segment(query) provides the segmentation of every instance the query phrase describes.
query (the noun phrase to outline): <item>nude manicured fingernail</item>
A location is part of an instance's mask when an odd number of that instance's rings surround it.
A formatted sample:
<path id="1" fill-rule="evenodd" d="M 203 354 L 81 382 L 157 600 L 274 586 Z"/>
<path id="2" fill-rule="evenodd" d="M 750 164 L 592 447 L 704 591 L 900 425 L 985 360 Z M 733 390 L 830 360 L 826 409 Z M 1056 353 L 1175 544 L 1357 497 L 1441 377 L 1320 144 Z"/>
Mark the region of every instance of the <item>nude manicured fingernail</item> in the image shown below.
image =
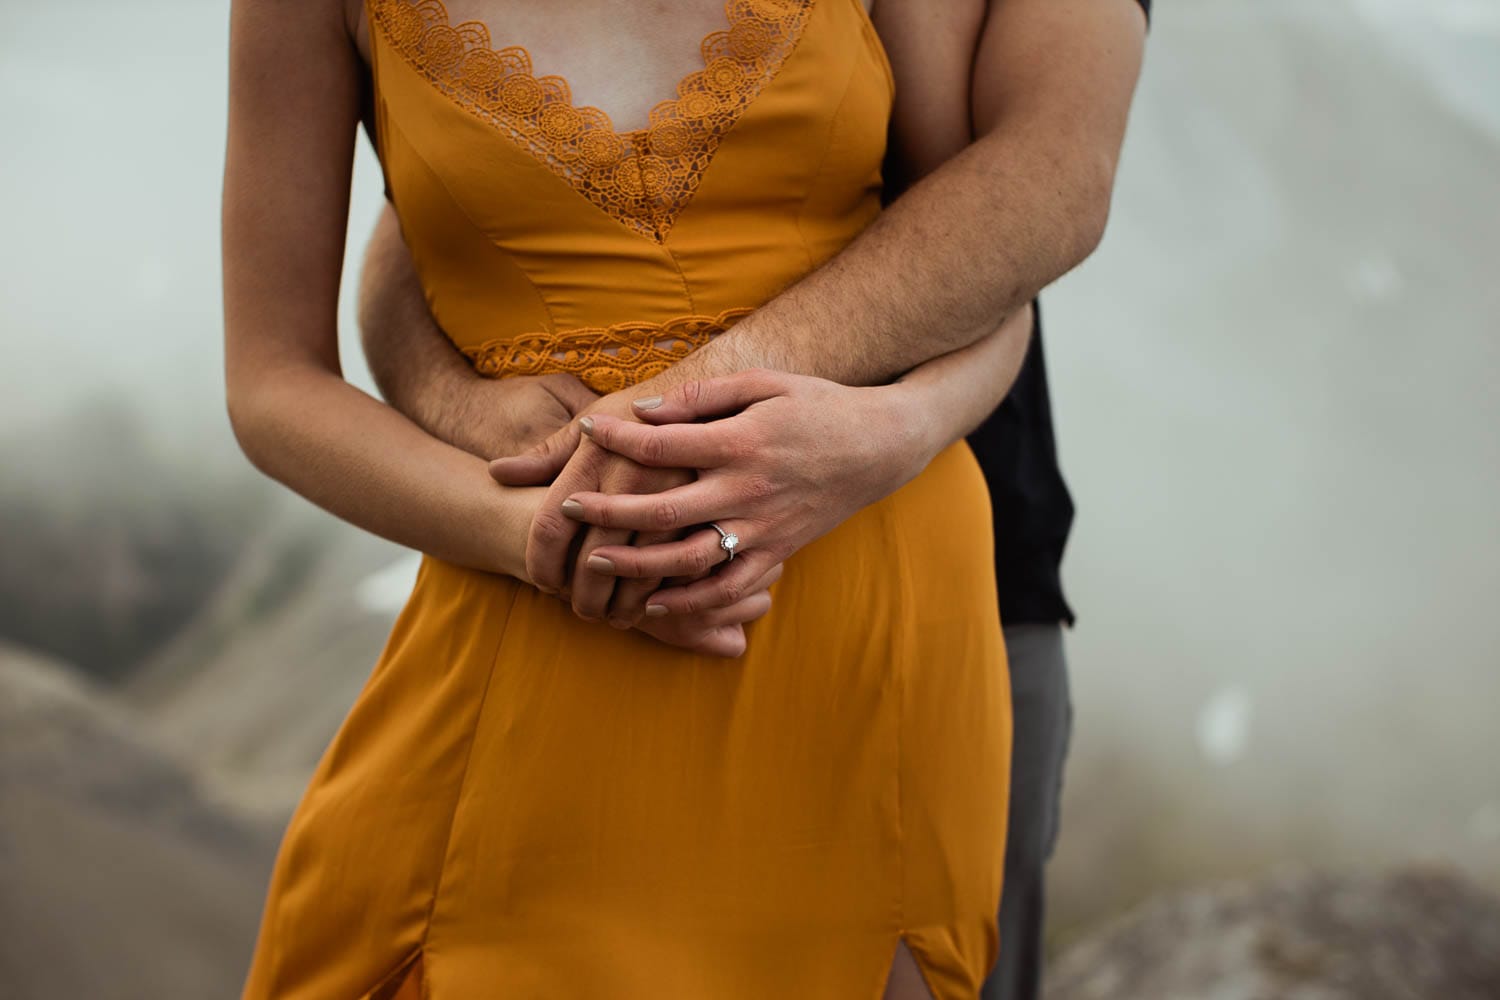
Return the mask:
<path id="1" fill-rule="evenodd" d="M 579 502 L 571 498 L 563 501 L 560 507 L 561 511 L 567 516 L 574 517 L 580 516 L 583 510 L 583 505 Z"/>
<path id="2" fill-rule="evenodd" d="M 594 423 L 591 417 L 586 416 L 579 419 L 579 425 L 582 432 L 586 435 L 592 435 L 594 431 Z"/>
<path id="3" fill-rule="evenodd" d="M 665 606 L 657 604 L 648 604 L 645 609 L 645 615 L 648 617 L 659 617 L 667 615 L 670 610 Z"/>
<path id="4" fill-rule="evenodd" d="M 587 559 L 587 564 L 590 569 L 597 572 L 608 573 L 614 573 L 615 567 L 612 561 L 604 557 L 597 555 L 592 555 Z"/>
<path id="5" fill-rule="evenodd" d="M 658 395 L 639 399 L 634 401 L 633 405 L 638 409 L 645 410 L 649 410 L 657 408 L 661 406 L 663 402 L 663 397 Z"/>
<path id="6" fill-rule="evenodd" d="M 621 630 L 627 630 L 633 627 L 631 621 L 624 619 L 613 618 L 608 621 L 611 627 Z"/>

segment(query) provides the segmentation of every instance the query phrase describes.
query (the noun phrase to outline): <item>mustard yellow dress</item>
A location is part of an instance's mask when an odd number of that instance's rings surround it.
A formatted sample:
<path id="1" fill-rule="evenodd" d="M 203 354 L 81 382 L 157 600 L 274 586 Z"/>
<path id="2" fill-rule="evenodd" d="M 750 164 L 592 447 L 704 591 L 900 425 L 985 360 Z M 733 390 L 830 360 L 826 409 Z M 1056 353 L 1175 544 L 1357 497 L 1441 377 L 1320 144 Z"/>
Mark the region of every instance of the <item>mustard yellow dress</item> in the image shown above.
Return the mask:
<path id="1" fill-rule="evenodd" d="M 906 940 L 935 998 L 974 997 L 995 956 L 1009 769 L 1009 687 L 994 588 L 988 495 L 973 456 L 962 443 L 943 452 L 919 478 L 795 555 L 739 661 L 700 657 L 575 617 L 564 604 L 515 581 L 427 559 L 378 665 L 314 775 L 280 848 L 245 997 L 290 1000 L 583 1000 L 879 998 L 899 940 Z M 432 309 L 451 338 L 490 376 L 572 370 L 600 391 L 623 387 L 670 364 L 836 253 L 877 214 L 892 87 L 889 65 L 859 0 L 728 0 L 725 27 L 703 42 L 704 65 L 652 112 L 649 129 L 618 134 L 599 110 L 573 105 L 563 80 L 534 74 L 524 49 L 496 48 L 480 23 L 451 24 L 439 0 L 368 0 L 379 158 Z"/>

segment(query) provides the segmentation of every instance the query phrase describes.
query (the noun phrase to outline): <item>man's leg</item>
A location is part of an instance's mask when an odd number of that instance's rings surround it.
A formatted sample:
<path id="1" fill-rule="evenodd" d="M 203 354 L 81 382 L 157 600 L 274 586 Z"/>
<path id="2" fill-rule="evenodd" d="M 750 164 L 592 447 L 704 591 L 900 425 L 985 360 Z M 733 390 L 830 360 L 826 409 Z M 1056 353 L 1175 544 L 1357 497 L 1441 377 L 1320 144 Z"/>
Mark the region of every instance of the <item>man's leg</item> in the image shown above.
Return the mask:
<path id="1" fill-rule="evenodd" d="M 1018 625 L 1004 628 L 1010 668 L 1014 719 L 1010 808 L 1003 895 L 999 915 L 1000 949 L 998 961 L 983 987 L 983 1000 L 1036 1000 L 1040 997 L 1043 957 L 1045 866 L 1056 841 L 1063 767 L 1069 741 L 1072 714 L 1061 625 Z"/>

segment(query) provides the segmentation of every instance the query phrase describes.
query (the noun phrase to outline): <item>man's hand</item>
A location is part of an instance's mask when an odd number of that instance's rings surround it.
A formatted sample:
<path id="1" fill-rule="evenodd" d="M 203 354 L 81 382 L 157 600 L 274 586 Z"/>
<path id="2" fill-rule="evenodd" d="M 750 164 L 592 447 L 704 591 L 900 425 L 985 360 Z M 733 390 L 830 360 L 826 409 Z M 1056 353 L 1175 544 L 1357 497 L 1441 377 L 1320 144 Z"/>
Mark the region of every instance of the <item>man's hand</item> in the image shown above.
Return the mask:
<path id="1" fill-rule="evenodd" d="M 884 498 L 920 472 L 942 445 L 906 385 L 856 389 L 818 378 L 762 370 L 681 385 L 662 396 L 635 400 L 635 410 L 649 424 L 605 414 L 593 415 L 586 432 L 592 444 L 643 466 L 698 469 L 697 480 L 648 495 L 627 495 L 611 489 L 568 492 L 562 511 L 568 516 L 615 533 L 675 534 L 713 522 L 740 537 L 741 550 L 732 563 L 704 576 L 727 557 L 716 530 L 697 530 L 674 542 L 630 546 L 613 541 L 592 551 L 594 569 L 630 580 L 704 577 L 695 582 L 661 591 L 652 596 L 647 613 L 690 613 L 736 604 L 769 569 L 866 506 Z"/>
<path id="2" fill-rule="evenodd" d="M 462 391 L 448 395 L 440 404 L 460 411 L 444 421 L 459 445 L 471 453 L 489 459 L 540 445 L 600 398 L 574 376 L 565 374 L 472 380 L 462 383 Z"/>
<path id="3" fill-rule="evenodd" d="M 394 210 L 388 203 L 379 218 L 366 254 L 361 280 L 358 311 L 362 340 L 370 371 L 384 399 L 435 438 L 485 459 L 525 450 L 559 429 L 599 397 L 574 376 L 565 374 L 489 379 L 478 376 L 466 358 L 451 343 L 430 310 Z"/>
<path id="4" fill-rule="evenodd" d="M 737 603 L 760 574 L 868 505 L 884 498 L 921 472 L 938 453 L 976 427 L 996 405 L 1023 362 L 1034 316 L 1029 306 L 1014 313 L 977 344 L 926 363 L 892 386 L 854 389 L 819 378 L 758 370 L 678 385 L 655 397 L 636 398 L 633 408 L 643 423 L 600 413 L 585 426 L 591 442 L 643 465 L 698 469 L 695 482 L 648 496 L 628 496 L 609 490 L 572 494 L 563 502 L 562 513 L 594 525 L 669 535 L 712 522 L 739 536 L 744 550 L 728 565 L 714 569 L 727 558 L 717 531 L 704 529 L 668 544 L 611 545 L 593 550 L 594 567 L 631 581 L 686 577 L 685 586 L 673 586 L 650 597 L 648 614 L 695 612 Z"/>

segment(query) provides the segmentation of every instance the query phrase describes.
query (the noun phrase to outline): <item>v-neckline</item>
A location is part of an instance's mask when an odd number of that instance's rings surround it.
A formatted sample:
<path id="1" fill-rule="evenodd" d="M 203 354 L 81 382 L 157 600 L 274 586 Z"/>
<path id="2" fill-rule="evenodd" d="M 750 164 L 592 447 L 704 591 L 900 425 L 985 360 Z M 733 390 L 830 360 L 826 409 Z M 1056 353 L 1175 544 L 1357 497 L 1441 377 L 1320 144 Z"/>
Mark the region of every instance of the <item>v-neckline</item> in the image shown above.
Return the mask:
<path id="1" fill-rule="evenodd" d="M 692 198 L 721 141 L 777 73 L 798 42 L 815 0 L 726 0 L 726 28 L 710 33 L 700 45 L 704 66 L 678 81 L 675 96 L 654 106 L 647 127 L 619 133 L 602 109 L 573 105 L 570 89 L 563 76 L 535 76 L 529 51 L 519 45 L 494 50 L 486 24 L 475 20 L 453 25 L 443 0 L 369 0 L 369 19 L 382 30 L 394 49 L 441 93 L 515 142 L 601 211 L 641 235 L 661 244 Z"/>

